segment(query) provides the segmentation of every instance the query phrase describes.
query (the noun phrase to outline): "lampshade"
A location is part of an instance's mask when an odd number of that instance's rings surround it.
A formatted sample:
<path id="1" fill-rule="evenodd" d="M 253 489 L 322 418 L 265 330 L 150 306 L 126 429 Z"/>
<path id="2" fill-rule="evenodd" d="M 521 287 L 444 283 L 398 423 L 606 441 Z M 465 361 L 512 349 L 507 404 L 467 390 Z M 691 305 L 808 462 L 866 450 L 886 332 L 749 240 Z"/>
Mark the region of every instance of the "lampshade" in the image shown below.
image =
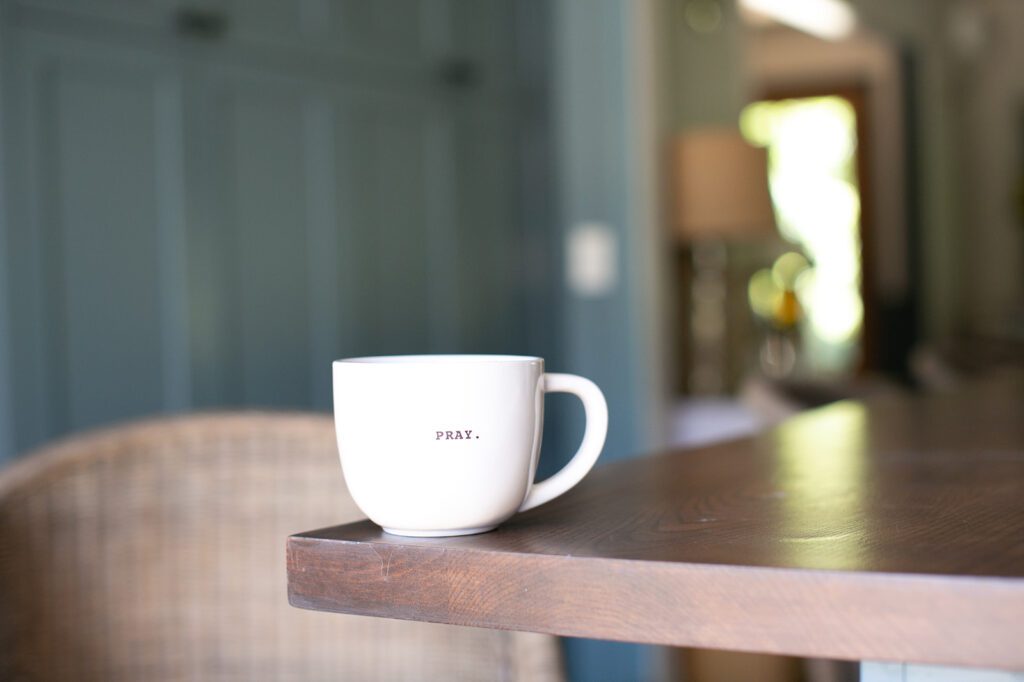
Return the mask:
<path id="1" fill-rule="evenodd" d="M 676 140 L 674 159 L 676 205 L 675 225 L 678 236 L 685 241 L 710 240 L 738 240 L 772 236 L 776 234 L 775 219 L 769 192 L 766 149 L 748 144 L 738 130 L 727 128 L 704 128 L 685 133 Z"/>

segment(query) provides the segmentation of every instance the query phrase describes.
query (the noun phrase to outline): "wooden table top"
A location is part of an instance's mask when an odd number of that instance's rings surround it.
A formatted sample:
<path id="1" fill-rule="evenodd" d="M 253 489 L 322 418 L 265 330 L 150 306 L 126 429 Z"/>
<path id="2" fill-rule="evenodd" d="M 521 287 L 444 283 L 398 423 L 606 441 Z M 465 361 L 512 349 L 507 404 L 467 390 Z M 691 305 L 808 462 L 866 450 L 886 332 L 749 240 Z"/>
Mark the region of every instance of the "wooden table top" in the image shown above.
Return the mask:
<path id="1" fill-rule="evenodd" d="M 515 517 L 492 533 L 458 538 L 420 539 L 389 536 L 368 521 L 295 535 L 288 540 L 289 602 L 301 608 L 628 641 L 848 659 L 867 659 L 1024 669 L 1024 377 L 1008 374 L 947 395 L 885 398 L 867 403 L 843 402 L 805 413 L 758 437 L 602 465 L 566 496 Z"/>

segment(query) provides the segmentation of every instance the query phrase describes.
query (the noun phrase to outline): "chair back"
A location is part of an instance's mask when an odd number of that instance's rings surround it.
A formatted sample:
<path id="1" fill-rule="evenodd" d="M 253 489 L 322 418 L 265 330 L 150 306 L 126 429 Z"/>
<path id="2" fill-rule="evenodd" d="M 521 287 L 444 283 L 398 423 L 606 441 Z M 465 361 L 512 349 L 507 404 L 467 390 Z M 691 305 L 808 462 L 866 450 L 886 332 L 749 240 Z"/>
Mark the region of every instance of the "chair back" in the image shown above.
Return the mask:
<path id="1" fill-rule="evenodd" d="M 331 418 L 325 415 L 252 412 L 191 415 L 136 423 L 73 437 L 24 457 L 0 473 L 0 679 L 49 681 L 226 680 L 555 680 L 562 678 L 555 639 L 547 636 L 311 612 L 289 607 L 286 594 L 285 539 L 289 534 L 363 518 L 343 485 Z"/>

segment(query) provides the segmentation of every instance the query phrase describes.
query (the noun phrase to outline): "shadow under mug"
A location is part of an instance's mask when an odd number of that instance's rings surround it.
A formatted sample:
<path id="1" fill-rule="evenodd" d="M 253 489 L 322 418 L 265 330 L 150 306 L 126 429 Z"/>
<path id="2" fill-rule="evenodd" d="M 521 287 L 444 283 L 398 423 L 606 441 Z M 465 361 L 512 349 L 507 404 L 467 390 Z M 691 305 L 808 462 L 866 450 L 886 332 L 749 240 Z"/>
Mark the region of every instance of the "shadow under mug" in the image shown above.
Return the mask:
<path id="1" fill-rule="evenodd" d="M 479 533 L 491 530 L 517 512 L 536 507 L 570 490 L 592 469 L 604 445 L 609 417 L 604 395 L 592 381 L 576 375 L 545 373 L 542 357 L 491 355 L 420 355 L 351 358 L 333 362 L 335 424 L 342 468 L 348 489 L 359 509 L 390 534 L 415 536 L 447 536 Z M 581 398 L 586 413 L 586 429 L 578 452 L 560 471 L 542 482 L 534 483 L 543 430 L 544 394 L 550 392 L 569 392 Z"/>

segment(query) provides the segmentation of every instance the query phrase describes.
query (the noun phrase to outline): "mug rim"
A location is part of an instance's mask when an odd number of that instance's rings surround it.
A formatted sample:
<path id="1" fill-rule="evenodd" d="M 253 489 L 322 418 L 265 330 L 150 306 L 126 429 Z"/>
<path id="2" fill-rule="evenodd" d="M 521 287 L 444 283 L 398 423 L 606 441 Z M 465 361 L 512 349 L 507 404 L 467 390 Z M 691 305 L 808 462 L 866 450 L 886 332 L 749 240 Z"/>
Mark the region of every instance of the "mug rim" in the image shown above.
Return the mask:
<path id="1" fill-rule="evenodd" d="M 538 356 L 493 354 L 412 354 L 408 355 L 386 355 L 353 357 L 334 360 L 333 364 L 397 365 L 478 364 L 488 363 L 509 364 L 519 364 L 542 363 L 544 359 Z"/>

